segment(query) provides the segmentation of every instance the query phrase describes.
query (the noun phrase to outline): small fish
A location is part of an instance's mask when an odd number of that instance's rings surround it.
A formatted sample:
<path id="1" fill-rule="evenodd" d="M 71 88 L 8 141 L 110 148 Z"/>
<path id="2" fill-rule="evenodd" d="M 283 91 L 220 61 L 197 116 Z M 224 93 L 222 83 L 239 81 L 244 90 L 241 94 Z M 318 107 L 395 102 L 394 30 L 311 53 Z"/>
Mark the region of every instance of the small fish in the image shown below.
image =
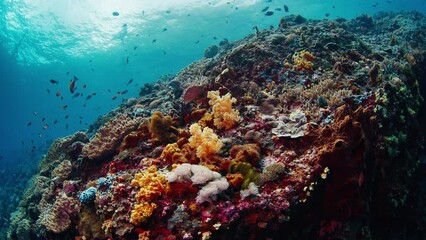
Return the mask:
<path id="1" fill-rule="evenodd" d="M 92 96 L 95 96 L 96 94 L 96 92 L 91 93 Z"/>
<path id="2" fill-rule="evenodd" d="M 42 120 L 43 123 L 45 121 L 45 117 L 43 117 Z"/>
<path id="3" fill-rule="evenodd" d="M 69 117 L 69 115 L 67 115 L 66 114 L 65 119 L 68 119 Z"/>
<path id="4" fill-rule="evenodd" d="M 328 17 L 330 16 L 330 13 L 326 13 L 325 16 Z"/>
<path id="5" fill-rule="evenodd" d="M 201 41 L 198 40 L 194 43 L 197 44 Z"/>
<path id="6" fill-rule="evenodd" d="M 68 122 L 66 125 L 66 129 L 68 129 Z"/>
<path id="7" fill-rule="evenodd" d="M 114 96 L 113 95 L 112 100 L 114 100 L 118 97 L 116 96 Z"/>
<path id="8" fill-rule="evenodd" d="M 51 90 L 47 89 L 48 94 L 50 95 L 50 91 Z"/>
<path id="9" fill-rule="evenodd" d="M 63 110 L 67 109 L 68 105 L 63 105 L 62 108 Z"/>
<path id="10" fill-rule="evenodd" d="M 133 81 L 133 79 L 130 79 L 126 85 L 128 85 L 132 83 Z"/>
<path id="11" fill-rule="evenodd" d="M 27 123 L 27 126 L 31 126 L 32 122 L 31 121 Z"/>
<path id="12" fill-rule="evenodd" d="M 261 12 L 265 12 L 268 11 L 269 7 L 266 7 L 262 9 Z"/>
<path id="13" fill-rule="evenodd" d="M 283 9 L 279 8 L 275 8 L 276 11 L 281 11 Z"/>
<path id="14" fill-rule="evenodd" d="M 79 122 L 80 126 L 82 122 L 82 121 L 81 119 Z"/>
<path id="15" fill-rule="evenodd" d="M 167 54 L 166 51 L 163 51 L 163 54 L 166 55 Z"/>
<path id="16" fill-rule="evenodd" d="M 59 82 L 58 81 L 54 79 L 50 79 L 50 83 L 54 84 L 58 84 Z"/>
<path id="17" fill-rule="evenodd" d="M 289 12 L 289 9 L 287 5 L 284 5 L 284 10 L 285 12 Z"/>
<path id="18" fill-rule="evenodd" d="M 31 152 L 33 152 L 37 149 L 35 148 L 37 147 L 33 146 L 32 145 Z"/>
<path id="19" fill-rule="evenodd" d="M 373 7 L 377 7 L 378 5 L 377 1 L 376 3 L 371 6 Z"/>
<path id="20" fill-rule="evenodd" d="M 75 92 L 76 88 L 75 83 L 76 85 L 76 81 L 79 79 L 74 76 L 74 78 L 70 80 L 69 89 L 72 94 Z"/>
<path id="21" fill-rule="evenodd" d="M 43 125 L 43 130 L 45 130 L 49 127 L 48 124 L 44 124 L 46 125 Z"/>
<path id="22" fill-rule="evenodd" d="M 163 32 L 167 31 L 167 28 L 165 28 L 162 30 Z"/>
<path id="23" fill-rule="evenodd" d="M 24 145 L 24 143 L 25 142 L 21 141 L 21 144 Z"/>
<path id="24" fill-rule="evenodd" d="M 109 89 L 106 90 L 110 93 L 111 93 L 111 90 Z"/>
<path id="25" fill-rule="evenodd" d="M 85 84 L 81 87 L 84 89 L 88 86 Z"/>
<path id="26" fill-rule="evenodd" d="M 158 40 L 154 39 L 153 38 L 152 43 L 154 43 Z"/>
<path id="27" fill-rule="evenodd" d="M 33 113 L 36 117 L 37 116 L 37 112 L 34 111 Z"/>
<path id="28" fill-rule="evenodd" d="M 92 98 L 92 95 L 88 95 L 85 100 L 87 101 L 88 100 Z"/>
<path id="29" fill-rule="evenodd" d="M 137 46 L 134 46 L 133 50 L 136 50 L 137 48 Z"/>
<path id="30" fill-rule="evenodd" d="M 70 72 L 69 71 L 65 74 L 69 75 Z"/>
<path id="31" fill-rule="evenodd" d="M 89 62 L 92 62 L 92 60 L 89 60 Z"/>
<path id="32" fill-rule="evenodd" d="M 127 57 L 126 62 L 128 65 L 129 61 L 129 57 Z"/>
<path id="33" fill-rule="evenodd" d="M 272 16 L 274 12 L 272 11 L 267 11 L 265 14 L 265 16 Z"/>
<path id="34" fill-rule="evenodd" d="M 111 13 L 113 14 L 111 15 L 115 16 L 119 16 L 120 15 L 119 12 L 115 11 Z"/>
<path id="35" fill-rule="evenodd" d="M 58 122 L 56 119 L 53 123 L 53 124 L 57 124 Z"/>
<path id="36" fill-rule="evenodd" d="M 63 100 L 63 96 L 61 96 L 61 100 Z"/>
<path id="37" fill-rule="evenodd" d="M 81 96 L 81 94 L 80 93 L 76 93 L 71 97 L 74 98 Z"/>

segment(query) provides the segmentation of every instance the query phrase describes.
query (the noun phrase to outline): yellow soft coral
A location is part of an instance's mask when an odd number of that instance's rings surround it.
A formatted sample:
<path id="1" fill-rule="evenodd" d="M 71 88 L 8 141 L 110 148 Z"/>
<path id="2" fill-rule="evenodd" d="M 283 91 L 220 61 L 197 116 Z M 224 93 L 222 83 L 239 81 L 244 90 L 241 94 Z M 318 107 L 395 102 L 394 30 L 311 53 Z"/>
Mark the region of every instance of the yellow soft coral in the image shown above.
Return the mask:
<path id="1" fill-rule="evenodd" d="M 136 204 L 134 208 L 131 212 L 131 217 L 130 222 L 136 225 L 138 225 L 145 221 L 146 221 L 146 219 L 150 217 L 157 206 L 155 203 L 151 203 L 143 202 L 144 203 Z"/>
<path id="2" fill-rule="evenodd" d="M 237 110 L 232 109 L 232 105 L 238 101 L 234 98 L 231 98 L 231 94 L 229 93 L 221 97 L 219 91 L 209 91 L 207 95 L 209 99 L 209 103 L 212 107 L 213 121 L 214 125 L 218 128 L 223 128 L 228 129 L 234 126 L 238 122 L 240 118 L 239 113 Z"/>
<path id="3" fill-rule="evenodd" d="M 207 127 L 201 130 L 201 126 L 197 123 L 195 123 L 190 126 L 190 132 L 192 136 L 189 139 L 189 144 L 192 148 L 196 149 L 196 154 L 198 158 L 202 159 L 210 157 L 218 152 L 221 148 L 223 144 L 218 137 L 211 128 Z"/>
<path id="4" fill-rule="evenodd" d="M 305 50 L 302 51 L 297 53 L 293 56 L 293 60 L 295 64 L 293 67 L 294 70 L 305 71 L 311 71 L 313 68 L 313 64 L 314 63 L 310 62 L 316 58 L 309 52 Z"/>
<path id="5" fill-rule="evenodd" d="M 157 199 L 167 191 L 168 185 L 166 178 L 162 175 L 158 174 L 156 166 L 151 166 L 145 171 L 141 173 L 136 174 L 135 178 L 132 182 L 132 185 L 141 187 L 136 196 L 136 201 L 137 203 L 131 213 L 131 222 L 137 225 L 141 223 L 151 216 L 157 205 L 149 202 Z"/>

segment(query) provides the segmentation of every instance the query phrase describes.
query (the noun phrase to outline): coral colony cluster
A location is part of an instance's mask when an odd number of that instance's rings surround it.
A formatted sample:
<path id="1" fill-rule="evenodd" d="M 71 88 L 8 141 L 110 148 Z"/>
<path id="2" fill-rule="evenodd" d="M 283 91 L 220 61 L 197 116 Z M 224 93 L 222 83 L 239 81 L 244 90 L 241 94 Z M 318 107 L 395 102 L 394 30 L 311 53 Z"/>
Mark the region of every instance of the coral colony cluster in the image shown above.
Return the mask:
<path id="1" fill-rule="evenodd" d="M 112 112 L 102 117 L 86 132 L 78 132 L 53 143 L 18 208 L 12 216 L 8 239 L 246 239 L 369 239 L 378 236 L 396 236 L 400 228 L 392 228 L 395 221 L 420 212 L 413 201 L 413 179 L 418 168 L 422 129 L 418 123 L 425 78 L 425 17 L 417 13 L 381 14 L 375 17 L 362 16 L 350 21 L 342 19 L 318 21 L 307 20 L 300 16 L 282 18 L 278 28 L 261 31 L 236 42 L 222 41 L 215 56 L 209 56 L 192 64 L 173 77 L 143 86 L 139 98 L 129 100 Z M 424 226 L 416 220 L 406 220 L 406 234 L 413 234 Z"/>

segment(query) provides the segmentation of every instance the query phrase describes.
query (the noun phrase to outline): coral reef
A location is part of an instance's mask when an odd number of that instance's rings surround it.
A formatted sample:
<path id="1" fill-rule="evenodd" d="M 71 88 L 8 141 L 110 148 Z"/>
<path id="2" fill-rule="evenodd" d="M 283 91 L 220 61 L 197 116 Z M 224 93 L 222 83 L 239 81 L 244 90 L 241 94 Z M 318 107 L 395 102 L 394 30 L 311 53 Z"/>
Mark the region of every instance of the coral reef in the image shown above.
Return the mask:
<path id="1" fill-rule="evenodd" d="M 294 15 L 282 18 L 277 29 L 262 30 L 234 43 L 226 41 L 206 51 L 206 58 L 189 65 L 176 75 L 142 86 L 139 98 L 126 101 L 119 108 L 99 119 L 85 133 L 81 132 L 54 142 L 41 164 L 17 210 L 12 215 L 7 239 L 180 239 L 402 239 L 422 239 L 426 236 L 424 203 L 425 164 L 419 160 L 426 130 L 420 123 L 425 121 L 423 98 L 426 89 L 425 58 L 425 17 L 418 13 L 385 13 L 374 16 L 363 15 L 351 20 L 310 20 Z"/>

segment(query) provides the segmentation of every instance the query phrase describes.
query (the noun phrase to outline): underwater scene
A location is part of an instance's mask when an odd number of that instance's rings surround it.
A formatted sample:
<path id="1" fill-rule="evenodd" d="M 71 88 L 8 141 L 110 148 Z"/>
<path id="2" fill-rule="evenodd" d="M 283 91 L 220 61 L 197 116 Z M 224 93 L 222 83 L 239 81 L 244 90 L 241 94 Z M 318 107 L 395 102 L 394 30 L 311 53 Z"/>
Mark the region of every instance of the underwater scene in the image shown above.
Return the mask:
<path id="1" fill-rule="evenodd" d="M 426 102 L 426 0 L 172 0 L 54 0 L 1 0 L 0 8 L 0 239 L 46 240 L 251 239 L 340 239 L 426 240 Z"/>

